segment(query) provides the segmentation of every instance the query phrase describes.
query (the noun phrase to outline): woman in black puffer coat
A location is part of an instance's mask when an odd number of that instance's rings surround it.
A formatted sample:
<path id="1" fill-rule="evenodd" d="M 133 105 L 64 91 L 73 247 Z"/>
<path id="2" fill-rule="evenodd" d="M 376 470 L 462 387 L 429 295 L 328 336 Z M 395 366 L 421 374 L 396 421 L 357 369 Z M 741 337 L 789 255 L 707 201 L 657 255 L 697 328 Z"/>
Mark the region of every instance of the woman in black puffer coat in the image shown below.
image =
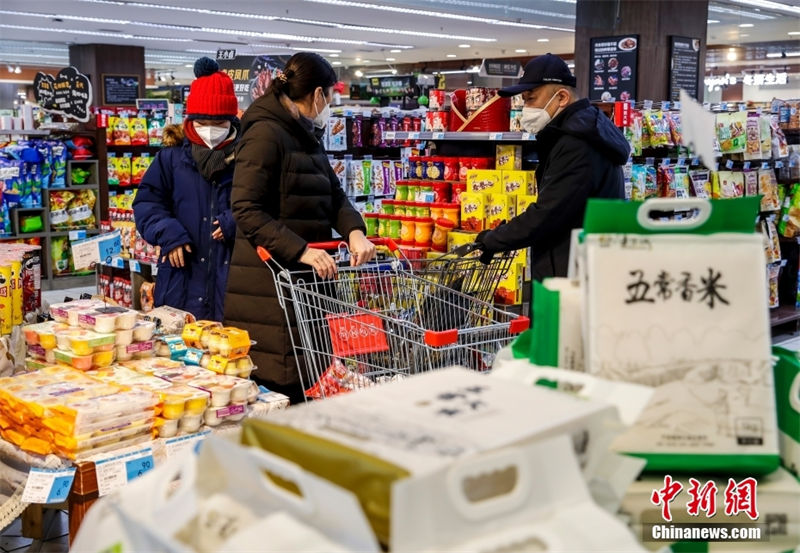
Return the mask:
<path id="1" fill-rule="evenodd" d="M 273 390 L 287 394 L 295 402 L 302 401 L 303 393 L 285 315 L 279 303 L 273 277 L 255 251 L 258 246 L 266 248 L 282 266 L 294 269 L 312 268 L 322 277 L 333 277 L 336 263 L 325 251 L 307 247 L 308 243 L 331 240 L 333 228 L 348 241 L 355 263 L 361 264 L 375 257 L 375 246 L 365 238 L 365 226 L 360 215 L 350 203 L 329 163 L 320 139 L 326 124 L 336 76 L 330 64 L 316 53 L 297 53 L 289 60 L 283 73 L 274 78 L 267 93 L 252 104 L 241 119 L 242 136 L 237 149 L 232 194 L 232 211 L 238 227 L 225 300 L 225 324 L 246 329 L 257 343 L 250 355 L 258 368 L 254 375 L 255 380 Z"/>

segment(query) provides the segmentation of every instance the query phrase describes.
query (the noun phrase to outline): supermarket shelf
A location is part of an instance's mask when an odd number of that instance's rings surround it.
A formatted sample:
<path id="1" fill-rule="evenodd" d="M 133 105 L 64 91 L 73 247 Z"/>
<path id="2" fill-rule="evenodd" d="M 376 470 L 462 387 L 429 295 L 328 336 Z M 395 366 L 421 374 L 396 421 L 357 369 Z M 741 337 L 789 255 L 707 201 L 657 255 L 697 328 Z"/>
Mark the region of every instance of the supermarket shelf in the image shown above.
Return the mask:
<path id="1" fill-rule="evenodd" d="M 0 136 L 49 136 L 53 132 L 57 132 L 59 131 L 43 130 L 36 129 L 30 130 L 21 129 L 17 130 L 4 130 L 0 130 Z"/>
<path id="2" fill-rule="evenodd" d="M 791 305 L 783 305 L 771 310 L 770 315 L 770 323 L 772 327 L 778 326 L 787 323 L 800 320 L 800 310 Z"/>
<path id="3" fill-rule="evenodd" d="M 50 236 L 58 237 L 69 236 L 71 232 L 85 231 L 88 236 L 98 235 L 101 231 L 98 229 L 72 229 L 70 230 L 66 230 L 54 231 L 50 233 Z"/>
<path id="4" fill-rule="evenodd" d="M 424 132 L 387 131 L 383 135 L 384 140 L 434 140 L 459 141 L 535 141 L 535 136 L 529 133 L 515 132 Z"/>
<path id="5" fill-rule="evenodd" d="M 73 185 L 65 187 L 55 187 L 44 189 L 49 192 L 56 191 L 83 190 L 90 189 L 99 189 L 99 184 L 86 184 L 84 185 Z"/>
<path id="6" fill-rule="evenodd" d="M 92 273 L 87 275 L 75 275 L 55 276 L 51 279 L 42 279 L 42 288 L 45 290 L 59 290 L 71 288 L 76 288 L 87 287 L 96 285 L 96 275 Z"/>
<path id="7" fill-rule="evenodd" d="M 121 145 L 107 144 L 106 148 L 110 150 L 119 150 L 142 149 L 147 149 L 158 150 L 163 147 L 160 145 Z"/>
<path id="8" fill-rule="evenodd" d="M 35 238 L 41 238 L 45 237 L 50 234 L 46 232 L 35 232 L 33 233 L 21 233 L 10 235 L 0 235 L 0 240 L 13 240 Z"/>

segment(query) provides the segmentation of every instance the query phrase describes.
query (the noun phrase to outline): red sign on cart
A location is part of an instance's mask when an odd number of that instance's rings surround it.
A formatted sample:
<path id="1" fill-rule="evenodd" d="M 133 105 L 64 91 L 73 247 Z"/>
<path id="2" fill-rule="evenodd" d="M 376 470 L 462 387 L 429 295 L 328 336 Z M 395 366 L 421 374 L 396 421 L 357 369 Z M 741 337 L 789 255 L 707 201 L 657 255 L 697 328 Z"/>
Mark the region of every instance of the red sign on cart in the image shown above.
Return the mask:
<path id="1" fill-rule="evenodd" d="M 352 315 L 345 314 L 341 315 L 327 315 L 330 332 L 333 354 L 339 357 L 347 357 L 355 355 L 388 351 L 389 349 L 381 318 L 375 315 L 367 314 L 358 314 Z"/>

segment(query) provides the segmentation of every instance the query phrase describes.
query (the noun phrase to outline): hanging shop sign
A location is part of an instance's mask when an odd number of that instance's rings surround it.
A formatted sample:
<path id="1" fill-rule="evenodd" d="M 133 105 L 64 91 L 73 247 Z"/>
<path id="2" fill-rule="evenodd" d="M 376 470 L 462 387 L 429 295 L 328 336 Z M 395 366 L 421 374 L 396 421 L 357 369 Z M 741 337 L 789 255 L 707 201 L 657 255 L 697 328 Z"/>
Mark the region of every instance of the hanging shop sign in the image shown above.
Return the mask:
<path id="1" fill-rule="evenodd" d="M 89 107 L 93 100 L 91 83 L 88 77 L 82 74 L 74 67 L 70 66 L 61 70 L 55 77 L 49 74 L 38 72 L 34 80 L 34 95 L 37 102 L 44 110 L 71 118 L 81 122 L 88 122 L 90 115 Z"/>
<path id="2" fill-rule="evenodd" d="M 591 39 L 591 52 L 592 72 L 590 73 L 589 94 L 590 100 L 608 102 L 632 100 L 636 98 L 639 35 L 629 35 L 625 36 L 599 37 Z"/>
<path id="3" fill-rule="evenodd" d="M 762 86 L 785 85 L 788 83 L 788 72 L 779 72 L 775 73 L 771 72 L 769 73 L 750 73 L 744 74 L 742 80 L 745 85 L 756 86 Z"/>
<path id="4" fill-rule="evenodd" d="M 488 77 L 508 77 L 517 78 L 521 76 L 522 72 L 521 64 L 519 62 L 500 59 L 483 59 L 479 72 L 479 76 Z"/>
<path id="5" fill-rule="evenodd" d="M 138 75 L 102 74 L 101 79 L 103 105 L 114 106 L 135 106 L 137 98 L 141 98 L 140 89 L 140 80 Z"/>
<path id="6" fill-rule="evenodd" d="M 218 49 L 216 55 L 216 60 L 232 60 L 236 58 L 236 49 Z"/>
<path id="7" fill-rule="evenodd" d="M 678 101 L 681 89 L 686 90 L 688 94 L 694 98 L 698 98 L 700 58 L 700 49 L 701 43 L 700 39 L 676 36 L 670 36 L 670 86 L 669 95 L 671 101 Z"/>
<path id="8" fill-rule="evenodd" d="M 722 86 L 734 85 L 738 83 L 738 79 L 735 75 L 731 75 L 727 72 L 725 75 L 713 76 L 705 77 L 704 82 L 709 91 L 719 90 Z"/>
<path id="9" fill-rule="evenodd" d="M 369 87 L 371 95 L 377 97 L 394 97 L 413 96 L 416 82 L 413 75 L 377 77 L 370 78 Z"/>
<path id="10" fill-rule="evenodd" d="M 280 55 L 236 56 L 234 51 L 234 58 L 217 58 L 221 70 L 229 75 L 234 83 L 234 91 L 239 102 L 239 108 L 244 110 L 254 101 L 265 93 L 278 71 L 282 71 L 290 56 Z"/>

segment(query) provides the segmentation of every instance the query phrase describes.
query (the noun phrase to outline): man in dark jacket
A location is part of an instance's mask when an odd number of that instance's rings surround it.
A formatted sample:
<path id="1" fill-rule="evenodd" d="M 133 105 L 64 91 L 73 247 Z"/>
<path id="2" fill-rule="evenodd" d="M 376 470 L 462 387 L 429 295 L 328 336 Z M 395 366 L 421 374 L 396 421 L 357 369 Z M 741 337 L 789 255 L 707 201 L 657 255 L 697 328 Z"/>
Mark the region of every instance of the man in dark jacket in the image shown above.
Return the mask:
<path id="1" fill-rule="evenodd" d="M 624 136 L 605 115 L 585 99 L 578 99 L 575 90 L 576 80 L 562 59 L 547 53 L 528 62 L 519 84 L 500 90 L 500 96 L 511 96 L 522 93 L 525 104 L 522 116 L 522 126 L 528 132 L 535 134 L 539 160 L 537 171 L 538 201 L 507 223 L 493 230 L 480 233 L 477 240 L 486 252 L 494 253 L 531 247 L 532 277 L 537 280 L 555 276 L 567 276 L 571 230 L 582 226 L 588 198 L 625 198 L 622 166 L 628 161 L 630 149 Z"/>

